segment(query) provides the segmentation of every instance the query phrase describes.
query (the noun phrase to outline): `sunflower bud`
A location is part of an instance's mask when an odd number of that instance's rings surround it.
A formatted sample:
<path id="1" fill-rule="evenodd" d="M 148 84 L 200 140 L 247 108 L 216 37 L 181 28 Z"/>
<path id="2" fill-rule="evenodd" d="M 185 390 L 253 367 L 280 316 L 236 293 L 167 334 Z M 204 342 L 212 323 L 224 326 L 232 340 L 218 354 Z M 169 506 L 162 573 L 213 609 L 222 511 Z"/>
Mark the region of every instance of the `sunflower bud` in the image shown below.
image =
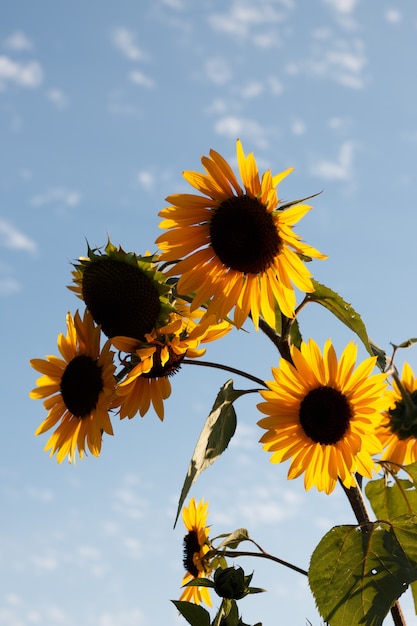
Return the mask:
<path id="1" fill-rule="evenodd" d="M 252 576 L 249 577 L 245 576 L 243 569 L 239 567 L 229 567 L 224 569 L 220 568 L 217 569 L 214 574 L 214 587 L 216 592 L 219 596 L 227 599 L 238 600 L 242 598 L 249 593 L 248 585 Z"/>

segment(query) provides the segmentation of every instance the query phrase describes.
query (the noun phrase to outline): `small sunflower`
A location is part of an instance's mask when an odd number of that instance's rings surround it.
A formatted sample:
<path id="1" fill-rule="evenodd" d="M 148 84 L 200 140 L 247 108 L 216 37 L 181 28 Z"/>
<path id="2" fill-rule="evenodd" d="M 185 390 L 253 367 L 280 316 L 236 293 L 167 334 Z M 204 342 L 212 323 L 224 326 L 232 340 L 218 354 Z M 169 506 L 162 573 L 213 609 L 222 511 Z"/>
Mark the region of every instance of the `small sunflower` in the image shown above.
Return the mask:
<path id="1" fill-rule="evenodd" d="M 88 249 L 88 256 L 80 258 L 73 272 L 73 284 L 69 288 L 77 294 L 84 301 L 96 324 L 100 324 L 103 332 L 109 338 L 120 335 L 141 339 L 156 326 L 165 324 L 171 308 L 168 297 L 171 288 L 166 282 L 166 277 L 156 269 L 154 256 L 139 257 L 133 253 L 126 253 L 121 248 L 117 249 L 109 240 L 103 252 Z"/>
<path id="2" fill-rule="evenodd" d="M 39 435 L 58 425 L 45 446 L 45 451 L 49 449 L 51 458 L 56 452 L 58 464 L 67 456 L 70 463 L 74 461 L 77 448 L 81 459 L 86 451 L 86 446 L 95 457 L 100 455 L 102 440 L 102 433 L 113 434 L 109 413 L 109 409 L 115 398 L 115 385 L 113 355 L 108 341 L 100 351 L 100 328 L 95 326 L 91 314 L 86 310 L 82 320 L 77 310 L 74 319 L 70 313 L 67 314 L 67 335 L 58 335 L 58 346 L 61 357 L 47 356 L 47 360 L 33 359 L 29 362 L 33 368 L 43 374 L 37 381 L 37 387 L 30 392 L 30 397 L 34 399 L 44 399 L 44 406 L 48 412 L 48 416 L 36 430 L 34 435 Z"/>
<path id="3" fill-rule="evenodd" d="M 196 358 L 202 356 L 206 350 L 199 347 L 200 345 L 217 339 L 225 335 L 232 328 L 226 320 L 216 325 L 213 318 L 205 316 L 200 323 L 194 323 L 190 317 L 185 317 L 177 313 L 171 313 L 169 324 L 146 336 L 146 342 L 138 342 L 126 337 L 117 337 L 112 340 L 113 344 L 117 349 L 130 354 L 130 361 L 127 365 L 130 369 L 126 378 L 117 386 L 120 408 L 120 418 L 132 418 L 139 412 L 141 416 L 145 415 L 152 403 L 154 409 L 160 419 L 164 419 L 164 406 L 163 401 L 171 395 L 171 385 L 169 379 L 179 371 L 184 358 Z"/>
<path id="4" fill-rule="evenodd" d="M 393 389 L 388 392 L 391 403 L 379 432 L 384 449 L 382 459 L 401 465 L 408 465 L 417 461 L 417 380 L 409 363 L 404 363 L 400 383 L 393 381 Z M 403 393 L 408 394 L 408 398 L 404 399 Z M 404 389 L 402 394 L 400 385 Z"/>
<path id="5" fill-rule="evenodd" d="M 208 503 L 201 500 L 198 505 L 192 497 L 188 507 L 184 507 L 182 511 L 182 517 L 188 533 L 184 536 L 184 555 L 183 562 L 186 573 L 183 578 L 182 582 L 182 586 L 197 578 L 206 578 L 211 576 L 212 569 L 207 559 L 205 558 L 210 549 L 209 536 L 209 528 L 206 526 L 208 514 Z M 193 602 L 196 604 L 204 603 L 208 606 L 212 606 L 209 589 L 206 587 L 189 586 L 191 587 L 185 587 L 180 599 L 184 601 Z"/>
<path id="6" fill-rule="evenodd" d="M 240 328 L 250 313 L 256 328 L 261 315 L 271 327 L 275 327 L 275 301 L 286 317 L 293 317 L 296 301 L 293 284 L 304 292 L 314 292 L 311 275 L 300 257 L 304 256 L 322 259 L 327 258 L 317 250 L 303 243 L 291 228 L 312 208 L 305 204 L 290 203 L 280 206 L 276 186 L 291 172 L 292 168 L 273 177 L 269 169 L 260 179 L 257 165 L 252 153 L 245 157 L 240 140 L 237 140 L 237 160 L 243 188 L 239 183 L 230 166 L 220 154 L 211 149 L 209 157 L 201 157 L 206 174 L 190 171 L 183 172 L 184 178 L 205 197 L 192 194 L 173 194 L 166 199 L 172 205 L 158 213 L 163 219 L 159 227 L 169 230 L 155 240 L 161 250 L 160 260 L 175 263 L 168 275 L 180 275 L 177 287 L 178 293 L 184 295 L 195 293 L 193 304 L 195 308 L 209 301 L 208 312 L 222 319 L 234 308 L 234 323 Z"/>
<path id="7" fill-rule="evenodd" d="M 259 410 L 268 416 L 258 422 L 259 426 L 267 431 L 260 439 L 264 449 L 272 453 L 271 463 L 279 463 L 291 458 L 288 478 L 293 479 L 305 473 L 304 484 L 307 491 L 314 485 L 319 491 L 332 492 L 339 477 L 347 489 L 355 485 L 354 473 L 371 478 L 374 465 L 371 455 L 381 452 L 382 446 L 376 432 L 383 419 L 382 412 L 390 405 L 385 391 L 387 384 L 385 374 L 372 374 L 376 358 L 368 357 L 355 370 L 357 349 L 353 342 L 348 343 L 339 360 L 330 339 L 325 344 L 323 354 L 311 338 L 307 344 L 303 342 L 300 350 L 292 345 L 291 354 L 294 365 L 281 358 L 280 368 L 272 368 L 274 380 L 267 383 L 269 390 L 259 392 L 265 401 L 258 405 Z"/>

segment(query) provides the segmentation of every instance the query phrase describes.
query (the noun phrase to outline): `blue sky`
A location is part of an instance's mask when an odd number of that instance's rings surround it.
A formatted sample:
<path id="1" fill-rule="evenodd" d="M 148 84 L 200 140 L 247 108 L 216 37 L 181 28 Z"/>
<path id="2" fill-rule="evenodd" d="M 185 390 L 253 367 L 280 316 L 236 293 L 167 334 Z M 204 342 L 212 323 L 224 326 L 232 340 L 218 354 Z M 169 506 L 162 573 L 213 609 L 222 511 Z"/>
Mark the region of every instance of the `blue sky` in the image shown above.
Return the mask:
<path id="1" fill-rule="evenodd" d="M 241 137 L 246 152 L 253 151 L 261 168 L 296 170 L 280 187 L 281 197 L 288 200 L 323 191 L 297 230 L 306 241 L 329 255 L 329 261 L 313 263 L 314 277 L 341 293 L 362 315 L 374 340 L 389 351 L 391 344 L 416 335 L 415 244 L 416 219 L 414 191 L 417 157 L 417 123 L 415 65 L 417 50 L 417 7 L 414 3 L 379 0 L 226 0 L 72 1 L 4 1 L 0 26 L 0 284 L 3 367 L 0 473 L 0 623 L 5 626 L 156 626 L 181 623 L 168 599 L 178 599 L 182 574 L 182 528 L 171 529 L 181 486 L 196 439 L 226 373 L 190 367 L 175 375 L 163 425 L 151 410 L 145 417 L 115 423 L 115 436 L 105 438 L 101 456 L 59 466 L 42 451 L 47 438 L 32 436 L 44 415 L 42 404 L 27 398 L 37 376 L 28 364 L 30 358 L 56 353 L 56 335 L 65 330 L 65 314 L 80 305 L 68 289 L 72 261 L 86 252 L 86 238 L 92 246 L 105 245 L 108 234 L 113 242 L 138 253 L 153 249 L 165 196 L 189 190 L 180 173 L 185 169 L 200 170 L 200 156 L 214 148 L 234 163 L 236 138 Z M 354 523 L 343 494 L 304 493 L 302 481 L 286 481 L 287 465 L 271 466 L 258 441 L 256 398 L 247 395 L 237 402 L 239 429 L 226 455 L 197 481 L 190 495 L 210 500 L 212 536 L 244 526 L 265 549 L 304 568 L 319 538 L 335 524 Z M 267 588 L 269 593 L 245 599 L 240 605 L 245 623 L 290 624 L 321 623 L 304 580 L 297 574 L 258 561 L 241 561 L 248 572 L 255 570 L 253 584 Z M 207 358 L 242 368 L 267 380 L 278 361 L 275 349 L 248 327 L 251 333 L 235 332 L 208 350 Z M 329 335 L 340 351 L 351 337 L 324 310 L 308 308 L 300 317 L 303 335 L 322 344 Z M 403 606 L 412 623 L 412 599 L 405 597 Z M 417 354 L 410 350 L 405 357 L 417 371 Z"/>

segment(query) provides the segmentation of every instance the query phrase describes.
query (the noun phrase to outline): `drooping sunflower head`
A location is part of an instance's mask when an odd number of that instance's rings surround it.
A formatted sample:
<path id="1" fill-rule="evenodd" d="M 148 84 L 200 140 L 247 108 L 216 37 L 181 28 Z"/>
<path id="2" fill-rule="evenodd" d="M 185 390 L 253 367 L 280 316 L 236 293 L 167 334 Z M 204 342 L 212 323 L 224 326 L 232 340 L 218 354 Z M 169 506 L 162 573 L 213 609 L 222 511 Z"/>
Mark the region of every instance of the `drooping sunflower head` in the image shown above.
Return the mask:
<path id="1" fill-rule="evenodd" d="M 385 414 L 385 418 L 379 433 L 384 449 L 382 459 L 387 460 L 399 465 L 408 465 L 417 461 L 417 380 L 409 363 L 404 363 L 400 381 L 394 378 L 393 387 L 388 393 L 390 400 L 390 406 Z"/>
<path id="2" fill-rule="evenodd" d="M 374 469 L 373 455 L 381 451 L 382 446 L 377 433 L 383 419 L 382 413 L 390 404 L 385 392 L 387 385 L 385 374 L 373 374 L 376 358 L 368 357 L 355 370 L 357 349 L 353 342 L 349 343 L 338 360 L 332 343 L 328 339 L 322 353 L 316 343 L 310 339 L 308 343 L 302 343 L 300 350 L 293 346 L 291 350 L 293 365 L 281 358 L 280 368 L 272 368 L 274 380 L 267 383 L 269 390 L 260 392 L 265 401 L 258 405 L 259 410 L 268 416 L 257 422 L 266 431 L 260 439 L 265 450 L 272 453 L 271 462 L 279 463 L 292 458 L 287 478 L 292 479 L 304 474 L 304 483 L 307 490 L 315 485 L 319 491 L 332 492 L 339 478 L 347 488 L 355 486 L 354 474 L 358 473 L 370 478 Z"/>
<path id="3" fill-rule="evenodd" d="M 207 578 L 211 576 L 212 572 L 212 568 L 208 559 L 207 555 L 210 549 L 209 534 L 209 528 L 207 527 L 208 507 L 208 503 L 201 500 L 197 505 L 193 497 L 187 507 L 183 507 L 182 516 L 187 532 L 185 536 L 183 545 L 184 549 L 183 563 L 186 571 L 182 583 L 183 586 L 190 581 L 197 578 Z M 180 599 L 198 604 L 203 602 L 210 607 L 212 604 L 209 589 L 205 587 L 185 587 Z"/>
<path id="4" fill-rule="evenodd" d="M 145 415 L 151 404 L 160 419 L 164 419 L 164 406 L 163 401 L 168 398 L 171 392 L 171 385 L 169 379 L 179 371 L 185 358 L 193 359 L 201 356 L 206 352 L 200 345 L 223 337 L 232 327 L 226 320 L 216 324 L 215 319 L 207 315 L 197 324 L 191 317 L 183 314 L 187 308 L 185 304 L 180 307 L 183 313 L 170 313 L 168 324 L 146 335 L 144 343 L 124 337 L 117 337 L 112 340 L 113 345 L 119 350 L 127 353 L 125 361 L 127 376 L 118 384 L 117 393 L 119 397 L 120 413 L 121 418 L 127 417 L 132 418 L 139 412 L 141 416 Z"/>
<path id="5" fill-rule="evenodd" d="M 51 457 L 56 453 L 59 464 L 66 456 L 70 462 L 74 461 L 77 448 L 81 459 L 87 447 L 94 456 L 99 456 L 101 449 L 102 433 L 113 434 L 109 411 L 116 399 L 113 354 L 108 341 L 100 350 L 100 328 L 95 326 L 91 314 L 86 310 L 82 320 L 77 311 L 74 317 L 68 312 L 67 319 L 67 334 L 58 336 L 58 346 L 61 357 L 47 356 L 46 360 L 32 359 L 29 364 L 43 375 L 37 381 L 37 387 L 30 392 L 30 397 L 34 399 L 44 399 L 44 407 L 48 411 L 48 415 L 35 432 L 36 436 L 57 426 L 46 445 L 44 450 L 50 450 Z"/>
<path id="6" fill-rule="evenodd" d="M 178 293 L 185 295 L 194 294 L 193 307 L 196 308 L 208 302 L 208 312 L 222 319 L 234 308 L 234 322 L 240 328 L 250 313 L 256 328 L 261 314 L 271 326 L 275 326 L 275 302 L 286 317 L 293 317 L 296 300 L 293 285 L 306 292 L 314 291 L 310 273 L 301 259 L 306 257 L 325 258 L 320 252 L 302 242 L 292 228 L 312 207 L 298 202 L 280 205 L 276 187 L 293 169 L 287 170 L 275 176 L 268 170 L 260 177 L 253 154 L 245 155 L 239 139 L 237 145 L 237 160 L 243 187 L 238 181 L 231 167 L 220 154 L 211 149 L 209 157 L 201 157 L 206 174 L 186 170 L 183 174 L 186 180 L 203 195 L 187 194 L 173 194 L 166 199 L 171 205 L 158 214 L 164 218 L 159 227 L 168 230 L 155 241 L 162 251 L 161 260 L 174 263 L 168 275 L 179 275 Z"/>
<path id="7" fill-rule="evenodd" d="M 154 256 L 139 257 L 132 253 L 126 253 L 121 248 L 117 249 L 109 240 L 103 252 L 88 248 L 88 256 L 80 258 L 73 274 L 73 285 L 69 287 L 83 299 L 95 322 L 100 325 L 105 335 L 110 338 L 121 335 L 141 340 L 157 326 L 165 324 L 172 309 L 169 303 L 170 286 L 166 283 L 166 277 L 156 269 Z"/>

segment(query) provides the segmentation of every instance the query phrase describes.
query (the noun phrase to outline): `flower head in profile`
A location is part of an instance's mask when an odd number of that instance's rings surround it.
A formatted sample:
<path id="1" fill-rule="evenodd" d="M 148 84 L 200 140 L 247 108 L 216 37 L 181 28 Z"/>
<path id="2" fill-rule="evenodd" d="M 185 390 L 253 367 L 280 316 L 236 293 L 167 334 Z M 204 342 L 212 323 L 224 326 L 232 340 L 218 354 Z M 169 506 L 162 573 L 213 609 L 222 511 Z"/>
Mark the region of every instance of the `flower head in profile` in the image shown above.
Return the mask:
<path id="1" fill-rule="evenodd" d="M 49 414 L 34 433 L 38 435 L 55 428 L 44 449 L 49 450 L 51 458 L 56 452 L 58 464 L 67 456 L 70 463 L 75 460 L 77 448 L 81 459 L 88 448 L 95 457 L 100 455 L 102 440 L 102 433 L 113 434 L 109 410 L 115 398 L 115 385 L 113 355 L 108 341 L 100 350 L 100 328 L 95 326 L 90 313 L 86 310 L 82 320 L 77 310 L 74 317 L 68 312 L 67 317 L 67 335 L 60 334 L 58 338 L 58 346 L 61 357 L 47 356 L 45 360 L 33 358 L 30 362 L 31 366 L 43 375 L 37 380 L 37 387 L 30 392 L 30 397 L 34 399 L 44 399 L 44 406 Z"/>
<path id="2" fill-rule="evenodd" d="M 391 402 L 379 433 L 384 449 L 382 459 L 401 465 L 408 465 L 417 461 L 417 380 L 409 363 L 404 363 L 400 381 L 393 380 L 393 389 L 388 391 Z"/>
<path id="3" fill-rule="evenodd" d="M 314 292 L 310 273 L 300 257 L 327 258 L 318 251 L 303 243 L 292 227 L 312 208 L 304 204 L 291 203 L 280 205 L 275 187 L 293 170 L 287 170 L 275 176 L 268 170 L 260 178 L 254 154 L 245 155 L 240 140 L 237 140 L 237 160 L 243 187 L 238 181 L 231 167 L 221 155 L 211 149 L 209 157 L 202 156 L 202 163 L 206 173 L 187 171 L 182 175 L 202 196 L 194 194 L 173 194 L 166 199 L 172 205 L 159 212 L 163 219 L 160 227 L 168 230 L 155 240 L 162 252 L 160 260 L 175 263 L 167 274 L 180 276 L 177 288 L 180 295 L 194 294 L 193 308 L 209 302 L 208 311 L 222 320 L 234 308 L 234 321 L 237 327 L 241 326 L 250 313 L 256 328 L 261 315 L 270 326 L 275 327 L 275 302 L 286 317 L 293 317 L 296 301 L 293 284 L 303 292 Z"/>
<path id="4" fill-rule="evenodd" d="M 370 478 L 374 469 L 372 455 L 381 451 L 382 447 L 376 432 L 383 419 L 382 412 L 388 407 L 389 401 L 385 392 L 387 384 L 385 374 L 372 374 L 376 359 L 372 357 L 366 358 L 355 370 L 357 349 L 353 342 L 348 343 L 339 360 L 330 339 L 326 341 L 323 353 L 311 338 L 308 343 L 302 343 L 300 350 L 292 345 L 291 352 L 293 364 L 281 358 L 280 367 L 272 369 L 274 380 L 267 383 L 269 389 L 260 392 L 265 401 L 258 405 L 259 410 L 268 416 L 257 422 L 266 431 L 261 438 L 264 449 L 272 453 L 271 463 L 279 463 L 291 458 L 288 479 L 294 479 L 304 473 L 304 485 L 308 491 L 314 484 L 319 491 L 332 492 L 339 478 L 347 489 L 355 485 L 354 473 Z"/>
<path id="5" fill-rule="evenodd" d="M 210 549 L 209 536 L 209 528 L 207 527 L 208 507 L 208 503 L 201 500 L 198 505 L 192 497 L 188 507 L 183 507 L 182 516 L 185 526 L 188 531 L 184 538 L 184 555 L 183 562 L 186 572 L 182 581 L 183 586 L 195 579 L 200 578 L 207 578 L 212 574 L 212 569 L 206 556 Z M 191 587 L 185 587 L 180 599 L 184 601 L 193 602 L 199 604 L 203 602 L 208 606 L 212 606 L 209 589 L 205 587 L 189 586 Z"/>
<path id="6" fill-rule="evenodd" d="M 170 378 L 180 370 L 182 362 L 185 358 L 197 358 L 203 355 L 206 350 L 199 345 L 218 339 L 223 336 L 230 330 L 231 326 L 226 320 L 216 324 L 214 318 L 206 316 L 199 322 L 194 321 L 188 305 L 177 303 L 177 307 L 183 313 L 170 313 L 168 324 L 145 336 L 145 342 L 139 342 L 126 337 L 117 337 L 112 340 L 113 345 L 120 351 L 128 353 L 126 364 L 129 370 L 127 376 L 117 387 L 118 401 L 120 405 L 120 415 L 122 419 L 126 417 L 132 418 L 139 412 L 141 416 L 145 415 L 151 404 L 160 419 L 164 419 L 164 402 L 171 394 Z"/>
<path id="7" fill-rule="evenodd" d="M 126 253 L 121 248 L 117 248 L 109 241 L 103 252 L 88 248 L 88 256 L 80 258 L 73 272 L 73 284 L 69 288 L 77 294 L 84 301 L 96 324 L 100 324 L 103 332 L 109 338 L 121 335 L 135 338 L 141 340 L 157 326 L 166 324 L 171 308 L 168 295 L 171 288 L 166 282 L 166 277 L 156 269 L 154 256 L 139 257 L 133 253 Z"/>

